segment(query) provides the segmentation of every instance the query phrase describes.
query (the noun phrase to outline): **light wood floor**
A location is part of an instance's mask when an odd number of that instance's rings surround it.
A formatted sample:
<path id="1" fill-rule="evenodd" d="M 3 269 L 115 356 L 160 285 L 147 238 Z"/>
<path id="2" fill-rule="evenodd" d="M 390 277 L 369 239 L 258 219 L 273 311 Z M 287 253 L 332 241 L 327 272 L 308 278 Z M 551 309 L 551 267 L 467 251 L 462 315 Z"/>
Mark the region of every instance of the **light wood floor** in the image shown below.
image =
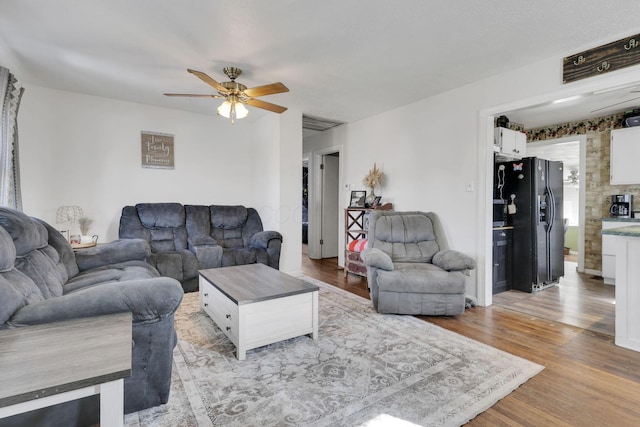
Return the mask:
<path id="1" fill-rule="evenodd" d="M 468 309 L 464 315 L 456 317 L 421 317 L 422 319 L 478 341 L 545 366 L 544 370 L 519 388 L 471 421 L 470 426 L 640 426 L 640 353 L 618 347 L 613 344 L 613 337 L 529 314 L 521 313 L 495 304 L 487 308 L 479 307 Z M 368 297 L 366 279 L 351 275 L 344 279 L 343 272 L 337 265 L 337 259 L 311 260 L 303 255 L 303 270 L 305 274 L 364 297 Z M 564 298 L 566 305 L 572 305 L 571 298 Z M 559 294 L 564 292 L 559 288 Z"/>
<path id="2" fill-rule="evenodd" d="M 615 332 L 615 286 L 605 285 L 602 279 L 591 275 L 578 273 L 575 262 L 565 262 L 565 274 L 557 285 L 535 293 L 528 293 L 512 290 L 493 295 L 493 303 L 499 306 L 522 313 L 575 326 L 592 331 L 614 336 Z"/>

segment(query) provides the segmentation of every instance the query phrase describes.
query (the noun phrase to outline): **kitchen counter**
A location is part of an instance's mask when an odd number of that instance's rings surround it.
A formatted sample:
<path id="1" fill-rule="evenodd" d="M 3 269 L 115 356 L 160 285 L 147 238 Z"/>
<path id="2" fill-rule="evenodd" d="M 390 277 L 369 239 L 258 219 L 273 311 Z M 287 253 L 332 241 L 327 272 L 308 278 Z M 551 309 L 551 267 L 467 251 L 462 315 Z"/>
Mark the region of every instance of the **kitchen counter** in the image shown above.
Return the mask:
<path id="1" fill-rule="evenodd" d="M 640 225 L 633 225 L 627 226 L 617 228 L 605 229 L 602 230 L 602 235 L 606 235 L 625 236 L 640 237 Z"/>
<path id="2" fill-rule="evenodd" d="M 606 218 L 601 218 L 601 221 L 610 221 L 615 222 L 640 223 L 640 218 L 628 218 L 608 217 L 604 217 Z"/>

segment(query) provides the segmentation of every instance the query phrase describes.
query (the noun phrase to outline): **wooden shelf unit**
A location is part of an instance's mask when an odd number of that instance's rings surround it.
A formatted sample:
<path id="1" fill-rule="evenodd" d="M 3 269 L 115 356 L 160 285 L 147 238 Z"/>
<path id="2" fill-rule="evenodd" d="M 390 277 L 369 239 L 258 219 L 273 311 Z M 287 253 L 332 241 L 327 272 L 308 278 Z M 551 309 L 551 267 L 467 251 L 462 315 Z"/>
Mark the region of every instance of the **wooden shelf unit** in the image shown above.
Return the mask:
<path id="1" fill-rule="evenodd" d="M 345 278 L 349 272 L 366 278 L 366 268 L 360 257 L 359 252 L 348 251 L 349 244 L 353 241 L 367 238 L 369 213 L 372 210 L 368 208 L 345 208 L 345 251 L 344 272 Z"/>
<path id="2" fill-rule="evenodd" d="M 360 253 L 348 250 L 349 244 L 355 240 L 367 239 L 368 235 L 369 221 L 369 217 L 372 210 L 393 210 L 393 203 L 386 203 L 374 209 L 366 208 L 354 208 L 350 207 L 345 209 L 345 247 L 344 276 L 346 277 L 349 272 L 358 276 L 367 277 L 366 268 L 360 257 Z"/>

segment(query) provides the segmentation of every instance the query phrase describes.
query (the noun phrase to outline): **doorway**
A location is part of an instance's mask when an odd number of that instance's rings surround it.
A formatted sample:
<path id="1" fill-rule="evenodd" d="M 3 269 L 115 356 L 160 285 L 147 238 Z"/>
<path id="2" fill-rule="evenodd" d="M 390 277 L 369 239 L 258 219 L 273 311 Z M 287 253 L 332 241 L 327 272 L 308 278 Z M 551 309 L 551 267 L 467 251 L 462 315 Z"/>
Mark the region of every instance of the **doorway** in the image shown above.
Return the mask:
<path id="1" fill-rule="evenodd" d="M 308 153 L 307 163 L 308 167 L 308 244 L 302 250 L 310 259 L 318 259 L 339 258 L 341 240 L 340 236 L 341 218 L 340 212 L 341 202 L 341 189 L 342 169 L 341 146 L 334 146 Z"/>
<path id="2" fill-rule="evenodd" d="M 580 272 L 584 272 L 585 210 L 585 188 L 584 183 L 586 156 L 586 135 L 578 135 L 567 138 L 561 138 L 528 143 L 526 147 L 526 157 L 538 157 L 544 159 L 563 162 L 563 210 L 566 221 L 565 238 L 565 253 L 567 261 L 576 263 L 570 266 Z"/>
<path id="3" fill-rule="evenodd" d="M 322 187 L 321 193 L 320 246 L 321 250 L 320 257 L 324 259 L 327 258 L 334 258 L 338 256 L 338 226 L 339 204 L 339 152 L 322 155 L 321 173 Z"/>

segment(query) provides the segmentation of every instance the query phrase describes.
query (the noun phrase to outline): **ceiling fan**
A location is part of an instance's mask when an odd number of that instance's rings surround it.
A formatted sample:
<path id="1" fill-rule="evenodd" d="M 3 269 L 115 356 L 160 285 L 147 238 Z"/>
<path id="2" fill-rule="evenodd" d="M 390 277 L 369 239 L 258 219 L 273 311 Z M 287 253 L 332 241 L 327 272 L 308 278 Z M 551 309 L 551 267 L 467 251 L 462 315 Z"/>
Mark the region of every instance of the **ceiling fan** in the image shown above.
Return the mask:
<path id="1" fill-rule="evenodd" d="M 570 184 L 577 186 L 578 186 L 579 182 L 579 172 L 576 170 L 571 169 L 569 174 L 567 178 L 564 181 L 565 183 Z"/>
<path id="2" fill-rule="evenodd" d="M 249 88 L 235 80 L 242 72 L 241 68 L 231 67 L 224 67 L 223 71 L 231 81 L 219 83 L 205 73 L 187 68 L 188 72 L 196 76 L 212 87 L 217 90 L 218 94 L 195 94 L 165 93 L 166 96 L 223 98 L 226 100 L 217 108 L 218 114 L 231 119 L 232 125 L 236 119 L 241 119 L 247 116 L 248 112 L 244 104 L 274 112 L 280 114 L 286 111 L 288 108 L 278 105 L 257 99 L 257 97 L 290 91 L 284 84 L 280 82 Z"/>

